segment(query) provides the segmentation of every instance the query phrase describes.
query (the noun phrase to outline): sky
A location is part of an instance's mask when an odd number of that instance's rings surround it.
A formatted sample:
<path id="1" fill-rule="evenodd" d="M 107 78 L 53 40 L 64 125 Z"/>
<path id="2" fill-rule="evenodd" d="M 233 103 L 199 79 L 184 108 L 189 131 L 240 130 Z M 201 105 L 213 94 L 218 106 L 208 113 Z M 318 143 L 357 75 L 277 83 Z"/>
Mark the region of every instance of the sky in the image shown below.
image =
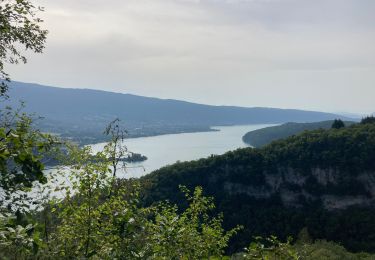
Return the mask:
<path id="1" fill-rule="evenodd" d="M 43 27 L 50 30 L 44 54 L 28 54 L 29 61 L 27 65 L 8 66 L 7 70 L 14 80 L 64 87 L 97 89 L 155 97 L 179 99 L 206 104 L 290 108 L 335 112 L 367 113 L 375 112 L 375 0 L 369 0 L 72 0 L 38 0 L 37 4 L 45 7 Z"/>

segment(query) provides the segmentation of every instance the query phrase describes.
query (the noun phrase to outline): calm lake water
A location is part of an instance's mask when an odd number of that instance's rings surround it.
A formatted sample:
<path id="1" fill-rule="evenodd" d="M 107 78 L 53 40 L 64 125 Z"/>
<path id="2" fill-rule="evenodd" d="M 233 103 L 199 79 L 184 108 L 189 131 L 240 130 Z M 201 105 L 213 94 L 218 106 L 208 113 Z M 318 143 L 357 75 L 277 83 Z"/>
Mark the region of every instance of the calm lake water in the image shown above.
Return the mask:
<path id="1" fill-rule="evenodd" d="M 118 177 L 128 178 L 133 177 L 140 177 L 164 166 L 172 164 L 178 161 L 189 161 L 207 157 L 213 154 L 219 155 L 231 150 L 249 146 L 242 141 L 242 136 L 246 133 L 250 131 L 270 126 L 271 125 L 261 125 L 222 126 L 211 128 L 220 131 L 192 133 L 174 134 L 158 136 L 129 139 L 125 140 L 125 144 L 129 151 L 147 156 L 149 160 L 139 163 L 129 163 L 126 171 L 122 170 L 119 172 Z M 92 145 L 93 151 L 101 151 L 106 143 L 100 143 Z"/>

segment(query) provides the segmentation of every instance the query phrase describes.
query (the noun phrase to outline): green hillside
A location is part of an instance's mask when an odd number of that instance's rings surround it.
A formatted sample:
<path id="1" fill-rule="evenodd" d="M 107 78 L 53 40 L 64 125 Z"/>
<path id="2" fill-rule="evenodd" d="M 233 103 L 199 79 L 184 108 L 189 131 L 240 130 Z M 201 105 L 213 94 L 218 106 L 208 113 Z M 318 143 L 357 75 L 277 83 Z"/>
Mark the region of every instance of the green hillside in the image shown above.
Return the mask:
<path id="1" fill-rule="evenodd" d="M 308 130 L 327 129 L 331 128 L 334 121 L 332 119 L 327 121 L 316 122 L 308 123 L 299 123 L 291 122 L 276 126 L 269 127 L 256 130 L 246 133 L 243 137 L 243 141 L 248 144 L 254 147 L 261 147 L 270 143 L 273 141 L 284 138 L 301 133 L 304 131 Z M 355 122 L 347 121 L 343 123 L 348 126 L 353 124 Z"/>
<path id="2" fill-rule="evenodd" d="M 214 197 L 218 212 L 224 212 L 224 227 L 230 228 L 238 224 L 244 225 L 244 230 L 230 243 L 232 252 L 237 251 L 244 247 L 248 238 L 257 235 L 276 235 L 284 239 L 289 235 L 296 237 L 305 226 L 313 239 L 325 239 L 339 242 L 349 249 L 356 251 L 374 251 L 375 245 L 375 221 L 373 217 L 375 213 L 375 124 L 358 124 L 348 127 L 337 129 L 307 131 L 299 135 L 275 142 L 260 149 L 246 148 L 227 153 L 221 156 L 214 156 L 196 161 L 175 164 L 161 169 L 141 179 L 145 188 L 143 200 L 149 205 L 155 201 L 167 199 L 175 203 L 182 204 L 183 199 L 178 193 L 178 185 L 182 184 L 190 188 L 200 185 L 207 195 Z"/>

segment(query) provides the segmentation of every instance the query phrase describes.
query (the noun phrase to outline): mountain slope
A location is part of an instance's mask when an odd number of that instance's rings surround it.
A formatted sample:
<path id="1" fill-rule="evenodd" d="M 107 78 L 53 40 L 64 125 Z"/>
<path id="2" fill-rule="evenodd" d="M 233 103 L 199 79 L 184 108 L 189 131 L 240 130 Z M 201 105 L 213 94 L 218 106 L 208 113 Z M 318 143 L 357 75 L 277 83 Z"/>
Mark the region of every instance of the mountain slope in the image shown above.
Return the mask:
<path id="1" fill-rule="evenodd" d="M 247 148 L 192 162 L 180 163 L 161 169 L 142 178 L 144 185 L 144 200 L 145 204 L 166 199 L 178 203 L 183 201 L 177 185 L 184 185 L 190 188 L 202 186 L 207 195 L 213 196 L 219 212 L 224 212 L 224 223 L 227 228 L 240 224 L 244 226 L 244 231 L 230 244 L 233 251 L 239 250 L 245 246 L 244 242 L 257 235 L 276 235 L 282 238 L 291 235 L 295 237 L 305 226 L 313 238 L 326 239 L 340 242 L 346 247 L 352 250 L 367 250 L 374 251 L 375 245 L 373 238 L 375 231 L 375 221 L 373 217 L 375 213 L 375 124 L 357 124 L 346 128 L 325 130 L 321 129 L 302 133 L 257 149 Z"/>
<path id="2" fill-rule="evenodd" d="M 242 139 L 246 143 L 252 146 L 256 147 L 260 147 L 268 144 L 273 141 L 291 136 L 302 132 L 307 130 L 326 129 L 330 129 L 333 123 L 333 119 L 328 121 L 317 122 L 307 123 L 288 123 L 276 126 L 267 127 L 249 132 L 244 135 Z M 355 122 L 347 121 L 343 123 L 348 126 L 353 124 Z"/>
<path id="3" fill-rule="evenodd" d="M 185 128 L 194 127 L 207 130 L 208 126 L 219 125 L 276 123 L 291 122 L 309 122 L 327 120 L 342 117 L 334 114 L 318 112 L 287 109 L 261 108 L 249 108 L 229 106 L 214 106 L 198 104 L 182 101 L 153 98 L 88 89 L 71 89 L 50 87 L 27 83 L 13 82 L 9 93 L 11 100 L 11 104 L 15 105 L 20 98 L 26 102 L 26 111 L 45 117 L 43 127 L 57 132 L 82 130 L 94 132 L 101 132 L 110 121 L 118 117 L 126 123 L 126 127 L 132 132 L 136 129 L 147 131 L 151 129 L 156 130 L 166 128 L 166 132 L 170 132 L 173 127 Z"/>

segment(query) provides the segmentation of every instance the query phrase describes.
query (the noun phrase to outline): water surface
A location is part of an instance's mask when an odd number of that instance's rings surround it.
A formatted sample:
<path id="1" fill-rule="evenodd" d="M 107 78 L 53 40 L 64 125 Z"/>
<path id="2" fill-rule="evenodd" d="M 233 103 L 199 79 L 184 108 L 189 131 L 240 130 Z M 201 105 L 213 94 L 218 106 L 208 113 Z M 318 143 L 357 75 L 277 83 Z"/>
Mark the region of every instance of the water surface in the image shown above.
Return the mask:
<path id="1" fill-rule="evenodd" d="M 242 136 L 246 133 L 250 131 L 270 126 L 263 124 L 261 125 L 220 126 L 211 128 L 219 131 L 191 133 L 175 134 L 129 139 L 125 140 L 125 144 L 129 151 L 147 156 L 148 160 L 138 163 L 132 163 L 128 164 L 127 170 L 119 172 L 118 176 L 127 178 L 132 177 L 140 177 L 164 166 L 172 164 L 178 161 L 189 161 L 207 157 L 213 154 L 219 155 L 231 150 L 249 146 L 242 141 Z M 94 151 L 99 151 L 103 149 L 105 143 L 91 145 Z"/>

